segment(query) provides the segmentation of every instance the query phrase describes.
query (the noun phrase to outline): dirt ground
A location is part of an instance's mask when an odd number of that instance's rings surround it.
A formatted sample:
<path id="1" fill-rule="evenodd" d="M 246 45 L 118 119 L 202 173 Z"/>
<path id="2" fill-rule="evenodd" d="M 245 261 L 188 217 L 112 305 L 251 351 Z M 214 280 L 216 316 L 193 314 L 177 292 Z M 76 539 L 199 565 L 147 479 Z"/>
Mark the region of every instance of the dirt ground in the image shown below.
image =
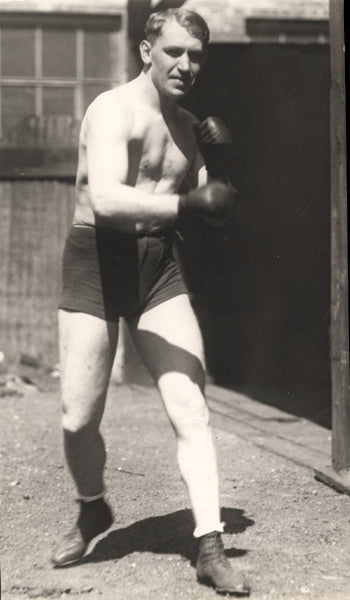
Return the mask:
<path id="1" fill-rule="evenodd" d="M 74 490 L 64 466 L 59 425 L 59 400 L 58 379 L 41 385 L 41 392 L 29 384 L 23 384 L 21 393 L 4 393 L 0 398 L 1 437 L 0 446 L 1 474 L 1 519 L 2 591 L 4 600 L 19 600 L 37 598 L 100 600 L 202 600 L 218 598 L 214 591 L 196 583 L 194 564 L 196 550 L 192 535 L 193 525 L 188 499 L 176 465 L 174 438 L 154 387 L 111 385 L 103 427 L 108 450 L 106 480 L 109 500 L 115 513 L 115 523 L 109 531 L 98 538 L 80 564 L 63 569 L 52 569 L 49 558 L 56 539 L 74 520 L 77 506 L 74 502 Z M 221 479 L 222 515 L 227 524 L 224 542 L 233 565 L 247 574 L 251 582 L 253 600 L 309 599 L 316 600 L 350 600 L 350 497 L 341 494 L 315 480 L 313 472 L 215 427 Z"/>

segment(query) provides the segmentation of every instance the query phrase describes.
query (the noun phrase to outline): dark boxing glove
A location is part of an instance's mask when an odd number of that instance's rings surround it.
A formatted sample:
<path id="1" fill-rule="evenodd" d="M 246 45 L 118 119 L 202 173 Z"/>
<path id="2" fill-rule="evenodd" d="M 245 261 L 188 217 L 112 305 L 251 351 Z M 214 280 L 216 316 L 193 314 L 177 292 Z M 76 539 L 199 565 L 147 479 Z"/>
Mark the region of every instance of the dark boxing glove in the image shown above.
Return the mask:
<path id="1" fill-rule="evenodd" d="M 214 181 L 205 186 L 191 191 L 184 195 L 180 196 L 179 207 L 179 219 L 189 216 L 197 216 L 202 218 L 210 224 L 217 227 L 221 227 L 233 217 L 234 203 L 237 192 L 235 189 L 219 181 Z"/>
<path id="2" fill-rule="evenodd" d="M 201 123 L 198 122 L 194 123 L 194 130 L 197 138 L 199 149 L 205 162 L 208 173 L 213 178 L 217 178 L 227 180 L 231 169 L 234 156 L 232 137 L 228 129 L 219 117 L 209 117 Z"/>

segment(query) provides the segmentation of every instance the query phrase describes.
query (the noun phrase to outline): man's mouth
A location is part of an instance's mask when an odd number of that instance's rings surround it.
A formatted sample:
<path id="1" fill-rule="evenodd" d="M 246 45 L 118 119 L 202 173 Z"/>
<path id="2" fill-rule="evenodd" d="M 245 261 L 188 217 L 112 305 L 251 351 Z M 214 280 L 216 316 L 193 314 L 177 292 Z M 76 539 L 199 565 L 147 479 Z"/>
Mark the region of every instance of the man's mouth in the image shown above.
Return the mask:
<path id="1" fill-rule="evenodd" d="M 180 77 L 172 76 L 171 75 L 171 79 L 175 81 L 184 86 L 189 86 L 191 83 L 191 79 L 187 78 L 185 79 Z"/>

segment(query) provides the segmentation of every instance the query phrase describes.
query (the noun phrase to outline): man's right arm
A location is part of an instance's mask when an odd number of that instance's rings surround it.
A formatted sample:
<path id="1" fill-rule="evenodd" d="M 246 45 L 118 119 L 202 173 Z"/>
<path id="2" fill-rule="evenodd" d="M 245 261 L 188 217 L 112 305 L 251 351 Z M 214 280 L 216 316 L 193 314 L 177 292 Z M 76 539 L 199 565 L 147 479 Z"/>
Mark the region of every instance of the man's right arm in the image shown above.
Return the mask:
<path id="1" fill-rule="evenodd" d="M 127 179 L 129 166 L 128 155 L 128 138 L 132 125 L 133 115 L 129 108 L 121 103 L 117 104 L 115 99 L 107 96 L 101 96 L 91 105 L 87 115 L 87 162 L 89 186 L 92 207 L 98 223 L 107 226 L 129 233 L 149 233 L 171 225 L 175 222 L 178 215 L 179 194 L 155 194 L 127 185 Z"/>

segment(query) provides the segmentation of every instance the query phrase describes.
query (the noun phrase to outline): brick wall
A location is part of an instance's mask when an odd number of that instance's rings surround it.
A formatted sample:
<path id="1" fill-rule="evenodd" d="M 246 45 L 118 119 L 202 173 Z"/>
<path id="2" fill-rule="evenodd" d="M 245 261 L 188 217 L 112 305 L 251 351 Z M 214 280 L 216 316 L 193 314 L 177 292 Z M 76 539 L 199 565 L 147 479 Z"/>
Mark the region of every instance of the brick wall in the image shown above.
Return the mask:
<path id="1" fill-rule="evenodd" d="M 213 3 L 212 0 L 187 0 L 184 5 L 189 9 L 195 10 L 201 14 L 208 22 L 211 32 L 211 37 L 212 41 L 250 41 L 245 34 L 245 19 L 253 17 L 272 19 L 329 19 L 329 13 L 328 0 L 276 0 L 217 0 Z"/>
<path id="2" fill-rule="evenodd" d="M 328 0 L 209 0 L 185 0 L 184 7 L 198 11 L 207 21 L 211 31 L 211 38 L 213 42 L 249 42 L 245 29 L 245 19 L 253 17 L 272 19 L 329 19 L 329 13 Z M 126 11 L 128 4 L 128 0 L 2 0 L 0 4 L 0 11 L 31 11 L 58 12 L 113 14 Z M 150 6 L 156 7 L 157 1 L 153 1 Z M 144 0 L 139 0 L 141 5 Z"/>
<path id="3" fill-rule="evenodd" d="M 127 4 L 127 0 L 1 0 L 0 5 L 0 11 L 34 11 L 53 12 L 77 12 L 85 14 L 92 12 L 103 14 L 114 13 L 118 12 L 122 9 L 126 8 Z"/>

